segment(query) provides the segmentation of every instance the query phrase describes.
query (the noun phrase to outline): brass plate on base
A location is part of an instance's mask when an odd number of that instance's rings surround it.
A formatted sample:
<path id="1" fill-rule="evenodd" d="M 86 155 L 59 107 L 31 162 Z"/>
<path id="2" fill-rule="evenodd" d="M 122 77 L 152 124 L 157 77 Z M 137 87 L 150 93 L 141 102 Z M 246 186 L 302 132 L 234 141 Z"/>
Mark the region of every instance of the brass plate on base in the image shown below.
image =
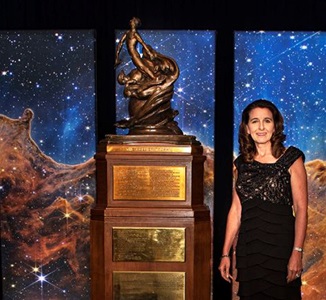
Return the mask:
<path id="1" fill-rule="evenodd" d="M 132 299 L 133 300 L 156 300 L 160 299 L 169 300 L 185 300 L 185 272 L 113 272 L 113 299 L 118 300 Z"/>
<path id="2" fill-rule="evenodd" d="M 173 146 L 167 145 L 169 146 L 157 145 L 108 145 L 107 148 L 107 152 L 110 153 L 122 153 L 120 152 L 129 153 L 181 153 L 190 153 L 193 151 L 192 150 L 191 146 L 185 145 Z"/>
<path id="3" fill-rule="evenodd" d="M 113 227 L 113 261 L 118 262 L 126 262 L 130 261 L 145 262 L 185 262 L 185 228 L 159 228 L 137 227 L 129 228 Z"/>
<path id="4" fill-rule="evenodd" d="M 185 194 L 186 166 L 132 166 L 118 165 L 113 167 L 113 200 L 162 200 L 185 201 Z"/>

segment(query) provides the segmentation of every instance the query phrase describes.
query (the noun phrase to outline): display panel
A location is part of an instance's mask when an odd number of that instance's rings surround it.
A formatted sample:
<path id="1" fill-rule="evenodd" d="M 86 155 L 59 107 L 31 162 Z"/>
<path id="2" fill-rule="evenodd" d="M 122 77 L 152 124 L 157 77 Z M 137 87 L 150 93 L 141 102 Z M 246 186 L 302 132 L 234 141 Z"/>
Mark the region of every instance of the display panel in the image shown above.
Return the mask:
<path id="1" fill-rule="evenodd" d="M 326 152 L 325 144 L 326 136 L 325 132 L 326 124 L 325 112 L 326 70 L 326 32 L 300 31 L 295 32 L 287 31 L 237 31 L 235 35 L 235 69 L 234 76 L 235 80 L 234 109 L 234 155 L 238 155 L 238 126 L 240 122 L 242 109 L 252 101 L 261 98 L 269 99 L 278 106 L 285 119 L 286 146 L 295 145 L 305 153 L 306 158 L 305 163 L 308 175 L 309 193 L 309 214 L 307 238 L 305 244 L 303 282 L 302 292 L 305 300 L 326 299 L 326 287 L 324 283 L 325 258 L 326 246 L 323 229 L 325 224 L 325 180 Z"/>
<path id="2" fill-rule="evenodd" d="M 95 163 L 93 158 L 95 151 L 95 73 L 94 59 L 95 39 L 93 30 L 68 30 L 51 31 L 0 31 L 0 137 L 1 166 L 0 173 L 1 228 L 1 249 L 2 299 L 89 299 L 89 217 L 95 194 Z"/>

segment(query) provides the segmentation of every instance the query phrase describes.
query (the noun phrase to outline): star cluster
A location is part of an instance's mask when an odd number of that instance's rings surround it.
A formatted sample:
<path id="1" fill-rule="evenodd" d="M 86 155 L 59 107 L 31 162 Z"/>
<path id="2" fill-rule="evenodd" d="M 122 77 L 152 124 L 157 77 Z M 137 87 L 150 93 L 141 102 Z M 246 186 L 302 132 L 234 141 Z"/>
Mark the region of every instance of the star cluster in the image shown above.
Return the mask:
<path id="1" fill-rule="evenodd" d="M 321 159 L 326 159 L 326 153 L 325 149 L 326 137 L 325 133 L 326 123 L 325 113 L 326 109 L 325 101 L 326 81 L 326 32 L 300 32 L 248 31 L 235 33 L 235 88 L 234 115 L 234 147 L 236 154 L 238 150 L 237 134 L 242 111 L 251 101 L 261 98 L 270 100 L 277 105 L 283 115 L 285 124 L 286 144 L 298 146 L 306 154 L 306 160 Z"/>

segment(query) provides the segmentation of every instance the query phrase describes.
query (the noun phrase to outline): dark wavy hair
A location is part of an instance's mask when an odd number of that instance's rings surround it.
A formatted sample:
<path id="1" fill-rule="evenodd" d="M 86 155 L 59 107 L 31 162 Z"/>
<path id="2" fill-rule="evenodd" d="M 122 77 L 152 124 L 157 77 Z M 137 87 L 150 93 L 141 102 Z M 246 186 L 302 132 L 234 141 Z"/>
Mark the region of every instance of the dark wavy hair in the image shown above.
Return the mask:
<path id="1" fill-rule="evenodd" d="M 285 151 L 285 147 L 283 143 L 287 137 L 284 133 L 284 120 L 282 115 L 278 109 L 271 101 L 263 99 L 259 99 L 252 102 L 243 110 L 241 123 L 239 127 L 239 134 L 238 138 L 239 146 L 239 151 L 243 158 L 245 162 L 252 162 L 257 152 L 255 144 L 251 136 L 247 132 L 247 127 L 249 120 L 249 114 L 253 109 L 258 108 L 266 108 L 270 110 L 272 114 L 275 127 L 275 131 L 271 138 L 272 154 L 275 158 L 279 158 Z"/>

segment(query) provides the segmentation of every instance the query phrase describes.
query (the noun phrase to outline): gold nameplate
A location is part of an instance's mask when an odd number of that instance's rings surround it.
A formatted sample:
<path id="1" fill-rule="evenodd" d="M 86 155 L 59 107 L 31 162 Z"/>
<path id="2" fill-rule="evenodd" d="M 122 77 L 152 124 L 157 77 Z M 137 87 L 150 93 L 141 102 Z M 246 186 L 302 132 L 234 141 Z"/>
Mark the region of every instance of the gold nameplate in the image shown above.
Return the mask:
<path id="1" fill-rule="evenodd" d="M 113 272 L 113 299 L 122 300 L 122 299 L 145 300 L 156 300 L 158 299 L 185 300 L 185 272 Z"/>
<path id="2" fill-rule="evenodd" d="M 107 145 L 106 149 L 108 153 L 123 152 L 129 153 L 130 152 L 151 153 L 191 153 L 192 149 L 191 146 L 172 146 L 150 145 Z"/>
<path id="3" fill-rule="evenodd" d="M 137 227 L 129 228 L 113 227 L 113 261 L 118 262 L 138 261 L 145 262 L 185 262 L 185 228 L 159 228 Z"/>
<path id="4" fill-rule="evenodd" d="M 186 166 L 128 166 L 120 165 L 118 166 L 113 166 L 113 200 L 166 200 L 185 201 L 185 189 Z"/>

